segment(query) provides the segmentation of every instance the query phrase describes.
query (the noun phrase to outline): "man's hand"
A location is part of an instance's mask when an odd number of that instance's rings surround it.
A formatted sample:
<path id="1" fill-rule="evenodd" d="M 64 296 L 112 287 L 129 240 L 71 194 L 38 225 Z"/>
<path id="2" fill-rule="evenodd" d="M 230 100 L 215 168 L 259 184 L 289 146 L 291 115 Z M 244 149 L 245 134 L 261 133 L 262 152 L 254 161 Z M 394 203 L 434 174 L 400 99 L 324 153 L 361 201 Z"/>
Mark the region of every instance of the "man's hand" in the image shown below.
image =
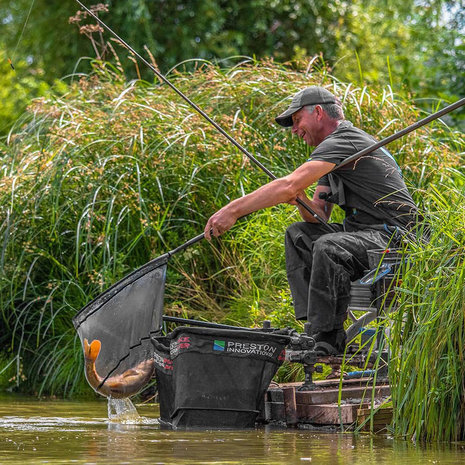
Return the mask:
<path id="1" fill-rule="evenodd" d="M 307 203 L 308 204 L 310 204 L 310 199 L 309 199 L 304 191 L 300 191 L 294 199 L 287 202 L 288 204 L 296 206 L 299 206 L 299 204 L 297 201 L 297 199 L 299 199 Z"/>
<path id="2" fill-rule="evenodd" d="M 234 225 L 238 218 L 230 210 L 229 205 L 227 205 L 221 209 L 211 216 L 207 222 L 204 230 L 205 238 L 210 241 L 212 236 L 218 237 L 230 229 Z"/>

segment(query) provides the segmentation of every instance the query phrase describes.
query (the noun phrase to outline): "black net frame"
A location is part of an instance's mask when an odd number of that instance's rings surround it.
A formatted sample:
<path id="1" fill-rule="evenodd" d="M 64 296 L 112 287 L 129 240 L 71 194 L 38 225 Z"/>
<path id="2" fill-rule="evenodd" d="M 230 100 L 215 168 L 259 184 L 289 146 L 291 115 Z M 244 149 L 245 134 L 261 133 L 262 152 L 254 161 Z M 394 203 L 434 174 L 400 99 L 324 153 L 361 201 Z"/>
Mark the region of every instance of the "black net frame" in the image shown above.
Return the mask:
<path id="1" fill-rule="evenodd" d="M 152 335 L 160 333 L 162 328 L 164 292 L 167 263 L 172 253 L 167 253 L 153 260 L 126 276 L 94 299 L 73 317 L 73 324 L 80 338 L 84 353 L 86 349 L 85 338 L 89 344 L 94 340 L 100 341 L 101 345 L 100 353 L 95 361 L 95 372 L 98 376 L 89 375 L 89 362 L 86 357 L 86 376 L 91 386 L 98 392 L 102 393 L 101 389 L 107 381 L 115 381 L 116 377 L 127 377 L 128 370 L 132 370 L 142 363 L 153 359 L 153 349 L 150 339 Z M 126 397 L 135 393 L 128 389 L 120 397 Z"/>

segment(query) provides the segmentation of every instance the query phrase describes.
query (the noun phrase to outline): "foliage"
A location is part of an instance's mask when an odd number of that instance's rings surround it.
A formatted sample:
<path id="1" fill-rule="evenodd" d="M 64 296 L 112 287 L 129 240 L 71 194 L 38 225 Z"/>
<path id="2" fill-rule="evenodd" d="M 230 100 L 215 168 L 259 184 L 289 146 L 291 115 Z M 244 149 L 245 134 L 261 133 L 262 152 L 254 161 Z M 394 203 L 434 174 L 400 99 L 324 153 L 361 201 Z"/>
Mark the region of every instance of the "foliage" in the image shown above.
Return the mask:
<path id="1" fill-rule="evenodd" d="M 428 186 L 423 192 L 428 208 L 428 218 L 432 227 L 430 243 L 421 247 L 410 243 L 407 250 L 409 259 L 404 270 L 399 309 L 392 315 L 390 378 L 393 386 L 392 393 L 394 407 L 394 427 L 397 434 L 422 440 L 448 441 L 465 439 L 464 417 L 465 407 L 465 366 L 464 361 L 465 303 L 465 236 L 464 232 L 465 208 L 465 173 L 454 169 L 443 170 L 442 180 Z"/>
<path id="2" fill-rule="evenodd" d="M 291 58 L 295 52 L 296 45 L 310 53 L 324 52 L 329 57 L 333 56 L 336 47 L 335 32 L 344 29 L 343 17 L 350 8 L 350 4 L 340 0 L 306 2 L 302 1 L 236 0 L 185 0 L 181 1 L 157 0 L 132 0 L 124 2 L 108 1 L 111 14 L 101 16 L 105 21 L 138 51 L 147 45 L 162 69 L 166 70 L 184 60 L 194 57 L 209 60 L 237 55 L 274 56 L 282 60 Z M 66 22 L 68 18 L 74 15 L 79 6 L 70 2 L 36 0 L 28 21 L 28 29 L 22 40 L 22 50 L 39 62 L 43 62 L 49 76 L 59 76 L 70 70 L 77 58 L 84 56 L 94 56 L 87 42 L 80 38 L 77 32 L 73 33 Z M 0 7 L 0 18 L 8 18 L 5 22 L 6 38 L 9 48 L 14 48 L 19 37 L 19 33 L 28 15 L 30 0 L 17 0 Z M 53 44 L 60 44 L 59 49 Z"/>
<path id="3" fill-rule="evenodd" d="M 328 57 L 334 66 L 333 73 L 344 81 L 372 84 L 380 83 L 389 84 L 396 92 L 416 97 L 417 105 L 428 110 L 434 109 L 440 99 L 452 102 L 464 95 L 465 46 L 463 40 L 463 30 L 465 26 L 463 1 L 396 1 L 354 2 L 344 20 L 351 24 L 347 27 L 348 33 L 341 32 L 338 37 L 338 46 L 334 56 Z M 448 117 L 459 124 L 465 118 L 465 111 L 461 109 Z"/>
<path id="4" fill-rule="evenodd" d="M 0 108 L 0 135 L 6 133 L 17 119 L 23 114 L 27 106 L 33 98 L 48 95 L 51 86 L 43 79 L 43 71 L 40 69 L 30 69 L 25 61 L 21 60 L 14 63 L 14 70 L 9 64 L 1 47 L 0 48 L 0 100 L 2 104 Z M 65 85 L 57 81 L 55 84 L 55 90 L 59 92 L 64 90 Z"/>
<path id="5" fill-rule="evenodd" d="M 159 0 L 128 0 L 124 2 L 108 1 L 110 12 L 100 16 L 130 44 L 141 53 L 146 45 L 163 72 L 182 61 L 194 58 L 209 60 L 227 60 L 229 56 L 272 57 L 280 61 L 321 54 L 334 68 L 333 73 L 342 80 L 364 84 L 390 84 L 397 92 L 412 93 L 421 98 L 454 100 L 456 96 L 463 95 L 465 58 L 464 54 L 463 31 L 465 26 L 463 0 L 384 0 L 378 1 L 314 0 L 310 2 L 302 0 L 289 1 L 263 0 L 185 0 L 181 1 Z M 94 49 L 88 41 L 67 23 L 68 18 L 74 16 L 80 5 L 72 2 L 36 0 L 30 12 L 31 0 L 15 0 L 0 5 L 0 18 L 4 32 L 3 39 L 10 54 L 13 49 L 18 56 L 32 61 L 34 67 L 43 67 L 48 82 L 72 72 L 78 62 L 78 71 L 89 72 L 88 62 L 81 57 L 95 57 Z M 129 61 L 123 56 L 123 66 L 128 70 Z M 142 70 L 143 78 L 152 78 L 146 70 Z M 28 18 L 24 34 L 20 34 Z M 129 77 L 137 77 L 135 69 Z"/>
<path id="6" fill-rule="evenodd" d="M 110 64 L 96 63 L 95 73 L 73 84 L 65 96 L 51 96 L 35 101 L 2 150 L 0 191 L 1 243 L 0 268 L 1 341 L 24 366 L 24 382 L 17 376 L 17 388 L 42 392 L 63 392 L 69 394 L 86 389 L 82 382 L 80 346 L 70 321 L 73 315 L 90 300 L 127 273 L 201 232 L 208 216 L 230 199 L 255 189 L 267 179 L 165 85 L 153 85 L 143 81 L 126 82 Z M 306 85 L 324 84 L 343 97 L 348 118 L 369 132 L 382 137 L 417 119 L 419 112 L 387 90 L 356 88 L 333 79 L 322 64 L 295 63 L 291 69 L 267 61 L 243 63 L 228 69 L 206 64 L 190 74 L 172 74 L 174 83 L 279 176 L 291 171 L 308 157 L 308 147 L 270 121 L 285 105 L 284 98 Z M 171 259 L 168 280 L 166 312 L 243 325 L 258 325 L 268 315 L 281 324 L 289 311 L 282 239 L 286 225 L 298 218 L 293 207 L 283 206 L 253 214 L 220 240 L 200 244 Z M 392 144 L 391 151 L 404 167 L 408 180 L 421 186 L 438 178 L 442 168 L 458 163 L 448 141 L 456 136 L 440 122 Z"/>

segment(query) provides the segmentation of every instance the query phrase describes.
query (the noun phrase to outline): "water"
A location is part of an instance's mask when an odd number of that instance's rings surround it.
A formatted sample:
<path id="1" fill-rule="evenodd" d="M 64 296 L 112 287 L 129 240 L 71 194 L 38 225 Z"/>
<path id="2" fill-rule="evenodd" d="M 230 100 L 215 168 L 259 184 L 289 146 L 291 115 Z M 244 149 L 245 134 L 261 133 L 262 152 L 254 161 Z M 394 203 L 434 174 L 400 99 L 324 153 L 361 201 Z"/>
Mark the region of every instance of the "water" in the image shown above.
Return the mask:
<path id="1" fill-rule="evenodd" d="M 191 465 L 210 464 L 290 465 L 297 464 L 340 465 L 361 465 L 460 464 L 465 462 L 465 444 L 420 447 L 408 442 L 385 437 L 355 436 L 351 434 L 319 433 L 313 431 L 266 428 L 244 431 L 173 431 L 161 430 L 157 421 L 158 409 L 152 405 L 137 405 L 138 414 L 133 412 L 128 415 L 109 421 L 106 401 L 82 402 L 58 401 L 40 401 L 35 399 L 10 396 L 0 398 L 0 464 L 61 464 L 65 463 L 82 464 L 187 464 Z M 121 404 L 113 409 L 112 415 L 116 415 Z"/>

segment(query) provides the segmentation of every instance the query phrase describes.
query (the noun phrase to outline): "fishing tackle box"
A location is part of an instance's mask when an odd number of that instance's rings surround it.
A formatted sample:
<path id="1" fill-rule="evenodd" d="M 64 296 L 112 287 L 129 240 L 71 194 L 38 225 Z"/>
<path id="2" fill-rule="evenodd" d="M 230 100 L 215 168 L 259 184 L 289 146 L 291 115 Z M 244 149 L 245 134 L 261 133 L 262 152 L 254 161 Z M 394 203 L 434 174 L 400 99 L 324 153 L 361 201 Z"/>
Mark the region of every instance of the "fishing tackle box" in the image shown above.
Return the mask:
<path id="1" fill-rule="evenodd" d="M 159 396 L 161 421 L 175 428 L 198 427 L 221 428 L 248 428 L 254 426 L 267 389 L 278 368 L 284 360 L 286 346 L 289 342 L 288 336 L 256 331 L 206 328 L 179 327 L 165 337 L 151 337 L 154 348 L 155 369 Z"/>

